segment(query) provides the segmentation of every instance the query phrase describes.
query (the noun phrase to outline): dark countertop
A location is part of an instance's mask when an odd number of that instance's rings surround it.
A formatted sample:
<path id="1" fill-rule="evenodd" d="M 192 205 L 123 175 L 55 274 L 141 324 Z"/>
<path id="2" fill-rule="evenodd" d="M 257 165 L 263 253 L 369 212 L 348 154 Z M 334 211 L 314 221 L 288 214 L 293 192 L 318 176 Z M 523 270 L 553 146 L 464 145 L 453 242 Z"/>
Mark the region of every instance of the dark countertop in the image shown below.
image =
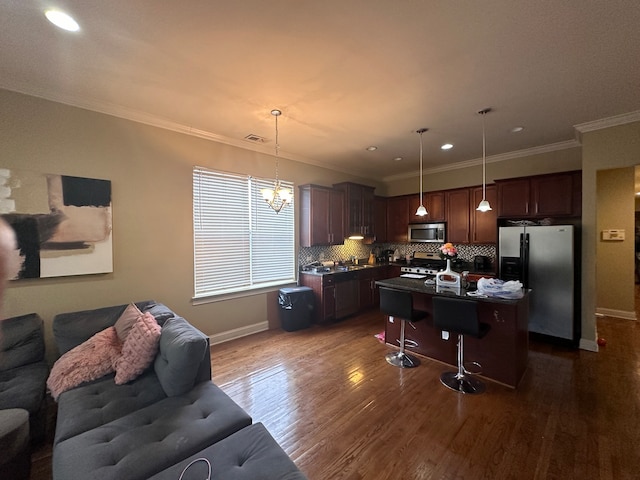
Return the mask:
<path id="1" fill-rule="evenodd" d="M 416 279 L 398 277 L 376 281 L 376 285 L 386 287 L 400 289 L 430 295 L 440 295 L 460 297 L 481 301 L 495 303 L 515 304 L 523 299 L 506 299 L 495 297 L 489 297 L 468 295 L 468 293 L 472 293 L 476 290 L 456 289 L 449 287 L 438 287 L 434 284 L 427 285 L 423 279 Z M 525 293 L 525 297 L 529 294 L 529 289 Z"/>
<path id="2" fill-rule="evenodd" d="M 339 270 L 335 268 L 329 268 L 329 270 L 325 272 L 315 272 L 311 270 L 300 270 L 300 274 L 317 275 L 330 275 L 365 270 L 365 269 L 380 268 L 390 266 L 402 267 L 407 266 L 406 262 L 387 262 L 389 263 L 366 264 L 356 264 L 346 265 L 348 269 L 346 270 Z M 491 271 L 475 271 L 473 262 L 462 262 L 452 266 L 452 270 L 457 272 L 468 271 L 470 275 L 480 275 L 495 276 L 495 272 Z"/>

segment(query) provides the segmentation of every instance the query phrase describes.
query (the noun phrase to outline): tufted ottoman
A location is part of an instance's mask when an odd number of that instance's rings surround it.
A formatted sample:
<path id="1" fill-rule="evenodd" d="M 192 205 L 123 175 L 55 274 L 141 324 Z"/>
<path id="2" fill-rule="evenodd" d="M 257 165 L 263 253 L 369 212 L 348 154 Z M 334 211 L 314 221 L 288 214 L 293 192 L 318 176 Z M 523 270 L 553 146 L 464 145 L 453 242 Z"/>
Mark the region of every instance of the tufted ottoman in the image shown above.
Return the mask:
<path id="1" fill-rule="evenodd" d="M 0 459 L 0 478 L 5 479 L 21 480 L 28 479 L 30 475 L 30 465 L 29 426 L 29 411 L 22 409 L 6 409 L 0 411 Z"/>
<path id="2" fill-rule="evenodd" d="M 187 459 L 153 476 L 148 480 L 176 480 L 180 478 L 184 480 L 308 480 L 301 472 L 260 422 L 249 426 L 218 442 Z M 181 477 L 182 472 L 190 463 L 199 458 L 206 458 L 211 466 L 211 475 L 208 477 L 208 465 L 203 461 L 194 462 Z"/>

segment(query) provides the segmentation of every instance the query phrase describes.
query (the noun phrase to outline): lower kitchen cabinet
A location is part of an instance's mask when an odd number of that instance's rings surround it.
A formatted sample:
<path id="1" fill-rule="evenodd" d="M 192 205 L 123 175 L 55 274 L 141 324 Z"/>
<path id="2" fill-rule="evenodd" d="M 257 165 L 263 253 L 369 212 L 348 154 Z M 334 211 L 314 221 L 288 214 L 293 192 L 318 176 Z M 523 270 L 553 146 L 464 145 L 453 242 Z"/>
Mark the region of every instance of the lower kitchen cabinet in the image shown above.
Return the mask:
<path id="1" fill-rule="evenodd" d="M 319 274 L 300 272 L 300 285 L 310 287 L 314 292 L 315 302 L 314 321 L 321 324 L 341 319 L 367 309 L 379 306 L 379 290 L 375 283 L 379 280 L 400 276 L 400 266 L 382 265 L 373 268 L 363 268 L 358 270 L 325 274 Z"/>
<path id="2" fill-rule="evenodd" d="M 313 290 L 315 299 L 314 320 L 315 323 L 324 323 L 332 321 L 336 319 L 336 304 L 334 275 L 317 275 L 300 272 L 300 285 L 309 287 Z"/>

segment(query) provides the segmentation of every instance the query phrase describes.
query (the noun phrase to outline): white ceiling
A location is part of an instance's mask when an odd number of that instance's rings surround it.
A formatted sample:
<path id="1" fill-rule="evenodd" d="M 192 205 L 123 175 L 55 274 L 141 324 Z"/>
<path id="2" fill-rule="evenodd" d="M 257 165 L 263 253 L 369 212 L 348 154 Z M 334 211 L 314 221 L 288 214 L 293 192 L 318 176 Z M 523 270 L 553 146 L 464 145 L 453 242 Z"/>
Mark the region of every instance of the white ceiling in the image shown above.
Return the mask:
<path id="1" fill-rule="evenodd" d="M 424 135 L 424 168 L 437 168 L 482 157 L 480 108 L 491 107 L 495 110 L 486 116 L 487 156 L 575 140 L 576 125 L 640 110 L 640 2 L 636 0 L 327 0 L 312 2 L 302 0 L 174 1 L 142 0 L 0 0 L 0 87 L 197 134 L 250 149 L 274 152 L 274 120 L 269 112 L 274 107 L 284 111 L 279 120 L 281 155 L 378 180 L 418 170 L 419 128 L 430 128 Z M 51 5 L 71 13 L 82 27 L 79 33 L 63 32 L 47 22 L 42 12 Z M 243 139 L 250 133 L 266 138 L 261 146 Z M 456 146 L 445 153 L 438 148 L 447 141 Z M 519 135 L 508 132 L 514 125 L 526 127 Z M 364 150 L 369 145 L 379 146 L 375 153 Z"/>

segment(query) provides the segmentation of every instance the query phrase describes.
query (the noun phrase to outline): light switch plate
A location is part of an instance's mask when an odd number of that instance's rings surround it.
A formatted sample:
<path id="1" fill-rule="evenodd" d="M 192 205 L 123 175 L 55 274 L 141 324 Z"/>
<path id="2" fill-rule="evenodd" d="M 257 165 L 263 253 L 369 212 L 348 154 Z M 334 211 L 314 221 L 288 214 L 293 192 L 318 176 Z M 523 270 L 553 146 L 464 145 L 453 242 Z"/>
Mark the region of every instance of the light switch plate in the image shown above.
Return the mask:
<path id="1" fill-rule="evenodd" d="M 445 340 L 449 340 L 449 332 L 447 331 L 443 331 L 441 332 L 442 336 L 442 339 Z"/>

